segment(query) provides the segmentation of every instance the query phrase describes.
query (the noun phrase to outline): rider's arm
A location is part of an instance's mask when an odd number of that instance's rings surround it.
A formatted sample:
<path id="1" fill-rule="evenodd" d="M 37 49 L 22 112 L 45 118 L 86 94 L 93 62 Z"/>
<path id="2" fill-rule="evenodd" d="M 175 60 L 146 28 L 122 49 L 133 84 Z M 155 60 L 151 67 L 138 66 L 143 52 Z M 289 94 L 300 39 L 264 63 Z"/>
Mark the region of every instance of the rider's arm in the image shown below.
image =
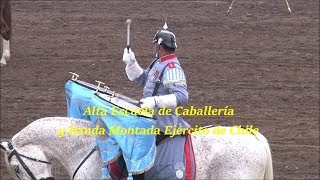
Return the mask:
<path id="1" fill-rule="evenodd" d="M 149 107 L 149 108 L 160 107 L 164 106 L 168 108 L 175 108 L 178 106 L 182 106 L 187 104 L 188 100 L 188 94 L 186 82 L 186 79 L 183 71 L 182 68 L 178 67 L 179 68 L 170 69 L 170 68 L 165 70 L 163 79 L 162 80 L 163 84 L 166 89 L 167 87 L 170 94 L 166 95 L 148 97 L 140 100 L 142 104 L 141 105 L 142 108 Z"/>
<path id="2" fill-rule="evenodd" d="M 145 70 L 144 70 L 142 74 L 138 78 L 134 79 L 135 82 L 140 85 L 143 86 L 146 84 L 147 77 L 150 70 L 149 68 Z"/>
<path id="3" fill-rule="evenodd" d="M 162 81 L 164 85 L 165 88 L 168 88 L 168 90 L 170 93 L 175 95 L 177 103 L 176 102 L 176 106 L 183 106 L 187 104 L 188 100 L 188 92 L 187 88 L 186 79 L 183 69 L 181 68 L 179 64 L 175 64 L 174 68 L 166 67 Z"/>
<path id="4" fill-rule="evenodd" d="M 141 68 L 136 60 L 134 52 L 129 48 L 130 49 L 125 48 L 124 50 L 123 57 L 123 63 L 124 61 L 126 65 L 125 70 L 128 77 L 131 81 L 136 81 L 138 84 L 143 85 L 145 84 L 146 79 L 148 71 L 149 70 L 144 70 Z"/>
<path id="5" fill-rule="evenodd" d="M 169 88 L 169 92 L 175 95 L 177 100 L 177 106 L 183 106 L 187 104 L 188 102 L 188 94 L 187 85 L 185 84 L 180 84 L 176 85 L 173 85 L 173 86 Z"/>

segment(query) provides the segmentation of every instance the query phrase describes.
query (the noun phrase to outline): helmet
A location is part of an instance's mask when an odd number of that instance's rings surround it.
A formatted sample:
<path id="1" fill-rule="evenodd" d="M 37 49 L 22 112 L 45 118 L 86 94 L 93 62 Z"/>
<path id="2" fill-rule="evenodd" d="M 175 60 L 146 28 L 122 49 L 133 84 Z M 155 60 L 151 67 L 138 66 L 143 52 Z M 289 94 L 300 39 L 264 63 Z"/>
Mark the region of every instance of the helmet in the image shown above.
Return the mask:
<path id="1" fill-rule="evenodd" d="M 155 35 L 153 39 L 153 43 L 164 44 L 168 47 L 174 49 L 176 49 L 177 48 L 175 35 L 171 32 L 167 30 L 159 30 Z"/>

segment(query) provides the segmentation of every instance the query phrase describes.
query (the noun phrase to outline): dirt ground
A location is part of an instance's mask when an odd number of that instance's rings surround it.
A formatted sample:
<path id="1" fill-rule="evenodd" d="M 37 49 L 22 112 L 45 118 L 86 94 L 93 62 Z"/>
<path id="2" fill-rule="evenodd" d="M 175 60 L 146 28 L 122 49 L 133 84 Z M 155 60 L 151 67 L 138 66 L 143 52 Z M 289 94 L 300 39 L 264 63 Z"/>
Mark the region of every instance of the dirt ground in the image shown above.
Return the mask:
<path id="1" fill-rule="evenodd" d="M 93 83 L 95 79 L 105 82 L 111 89 L 136 99 L 142 98 L 142 88 L 127 79 L 122 60 L 123 49 L 126 45 L 126 29 L 125 22 L 127 18 L 132 18 L 131 45 L 141 66 L 146 67 L 152 59 L 152 37 L 163 26 L 164 18 L 168 18 L 169 29 L 175 33 L 178 41 L 177 55 L 181 62 L 186 74 L 189 92 L 189 104 L 199 107 L 208 106 L 234 108 L 236 114 L 232 117 L 184 117 L 190 124 L 203 126 L 208 124 L 233 125 L 254 125 L 269 141 L 272 151 L 275 179 L 319 179 L 319 26 L 319 0 L 289 1 L 293 14 L 288 13 L 283 0 L 237 0 L 231 13 L 226 14 L 229 4 L 228 0 L 212 1 L 109 1 L 103 0 L 81 1 L 56 1 L 50 0 L 42 1 L 11 1 L 12 9 L 13 36 L 11 46 L 12 58 L 7 67 L 1 67 L 1 139 L 10 138 L 28 124 L 37 119 L 50 116 L 66 116 L 66 105 L 64 84 L 70 78 L 69 71 L 78 73 L 81 80 Z M 8 173 L 4 166 L 3 155 L 1 155 L 1 179 L 8 179 Z M 253 8 L 251 2 L 256 2 Z"/>

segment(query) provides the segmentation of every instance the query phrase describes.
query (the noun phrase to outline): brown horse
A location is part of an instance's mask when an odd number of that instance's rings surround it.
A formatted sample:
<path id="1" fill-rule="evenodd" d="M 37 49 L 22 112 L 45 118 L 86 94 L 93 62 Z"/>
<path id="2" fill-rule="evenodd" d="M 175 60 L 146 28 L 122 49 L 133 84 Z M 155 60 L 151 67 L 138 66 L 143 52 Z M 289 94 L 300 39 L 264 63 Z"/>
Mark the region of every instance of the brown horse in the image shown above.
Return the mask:
<path id="1" fill-rule="evenodd" d="M 3 46 L 2 51 L 3 49 L 1 60 L 1 66 L 5 66 L 7 61 L 10 59 L 10 41 L 12 29 L 11 26 L 11 11 L 10 0 L 0 0 L 1 1 L 0 12 L 1 37 L 2 37 Z"/>

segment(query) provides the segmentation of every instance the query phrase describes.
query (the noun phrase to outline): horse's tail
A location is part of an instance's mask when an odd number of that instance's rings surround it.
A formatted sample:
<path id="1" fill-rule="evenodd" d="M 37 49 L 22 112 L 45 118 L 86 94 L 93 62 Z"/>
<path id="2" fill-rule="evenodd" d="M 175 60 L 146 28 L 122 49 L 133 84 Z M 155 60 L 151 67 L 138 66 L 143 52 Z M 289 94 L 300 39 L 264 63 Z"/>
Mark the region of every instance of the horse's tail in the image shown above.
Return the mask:
<path id="1" fill-rule="evenodd" d="M 272 159 L 271 152 L 269 144 L 267 140 L 263 135 L 258 132 L 256 135 L 257 139 L 262 143 L 263 143 L 264 146 L 267 154 L 267 165 L 265 171 L 264 179 L 272 180 L 273 178 L 273 170 Z"/>

